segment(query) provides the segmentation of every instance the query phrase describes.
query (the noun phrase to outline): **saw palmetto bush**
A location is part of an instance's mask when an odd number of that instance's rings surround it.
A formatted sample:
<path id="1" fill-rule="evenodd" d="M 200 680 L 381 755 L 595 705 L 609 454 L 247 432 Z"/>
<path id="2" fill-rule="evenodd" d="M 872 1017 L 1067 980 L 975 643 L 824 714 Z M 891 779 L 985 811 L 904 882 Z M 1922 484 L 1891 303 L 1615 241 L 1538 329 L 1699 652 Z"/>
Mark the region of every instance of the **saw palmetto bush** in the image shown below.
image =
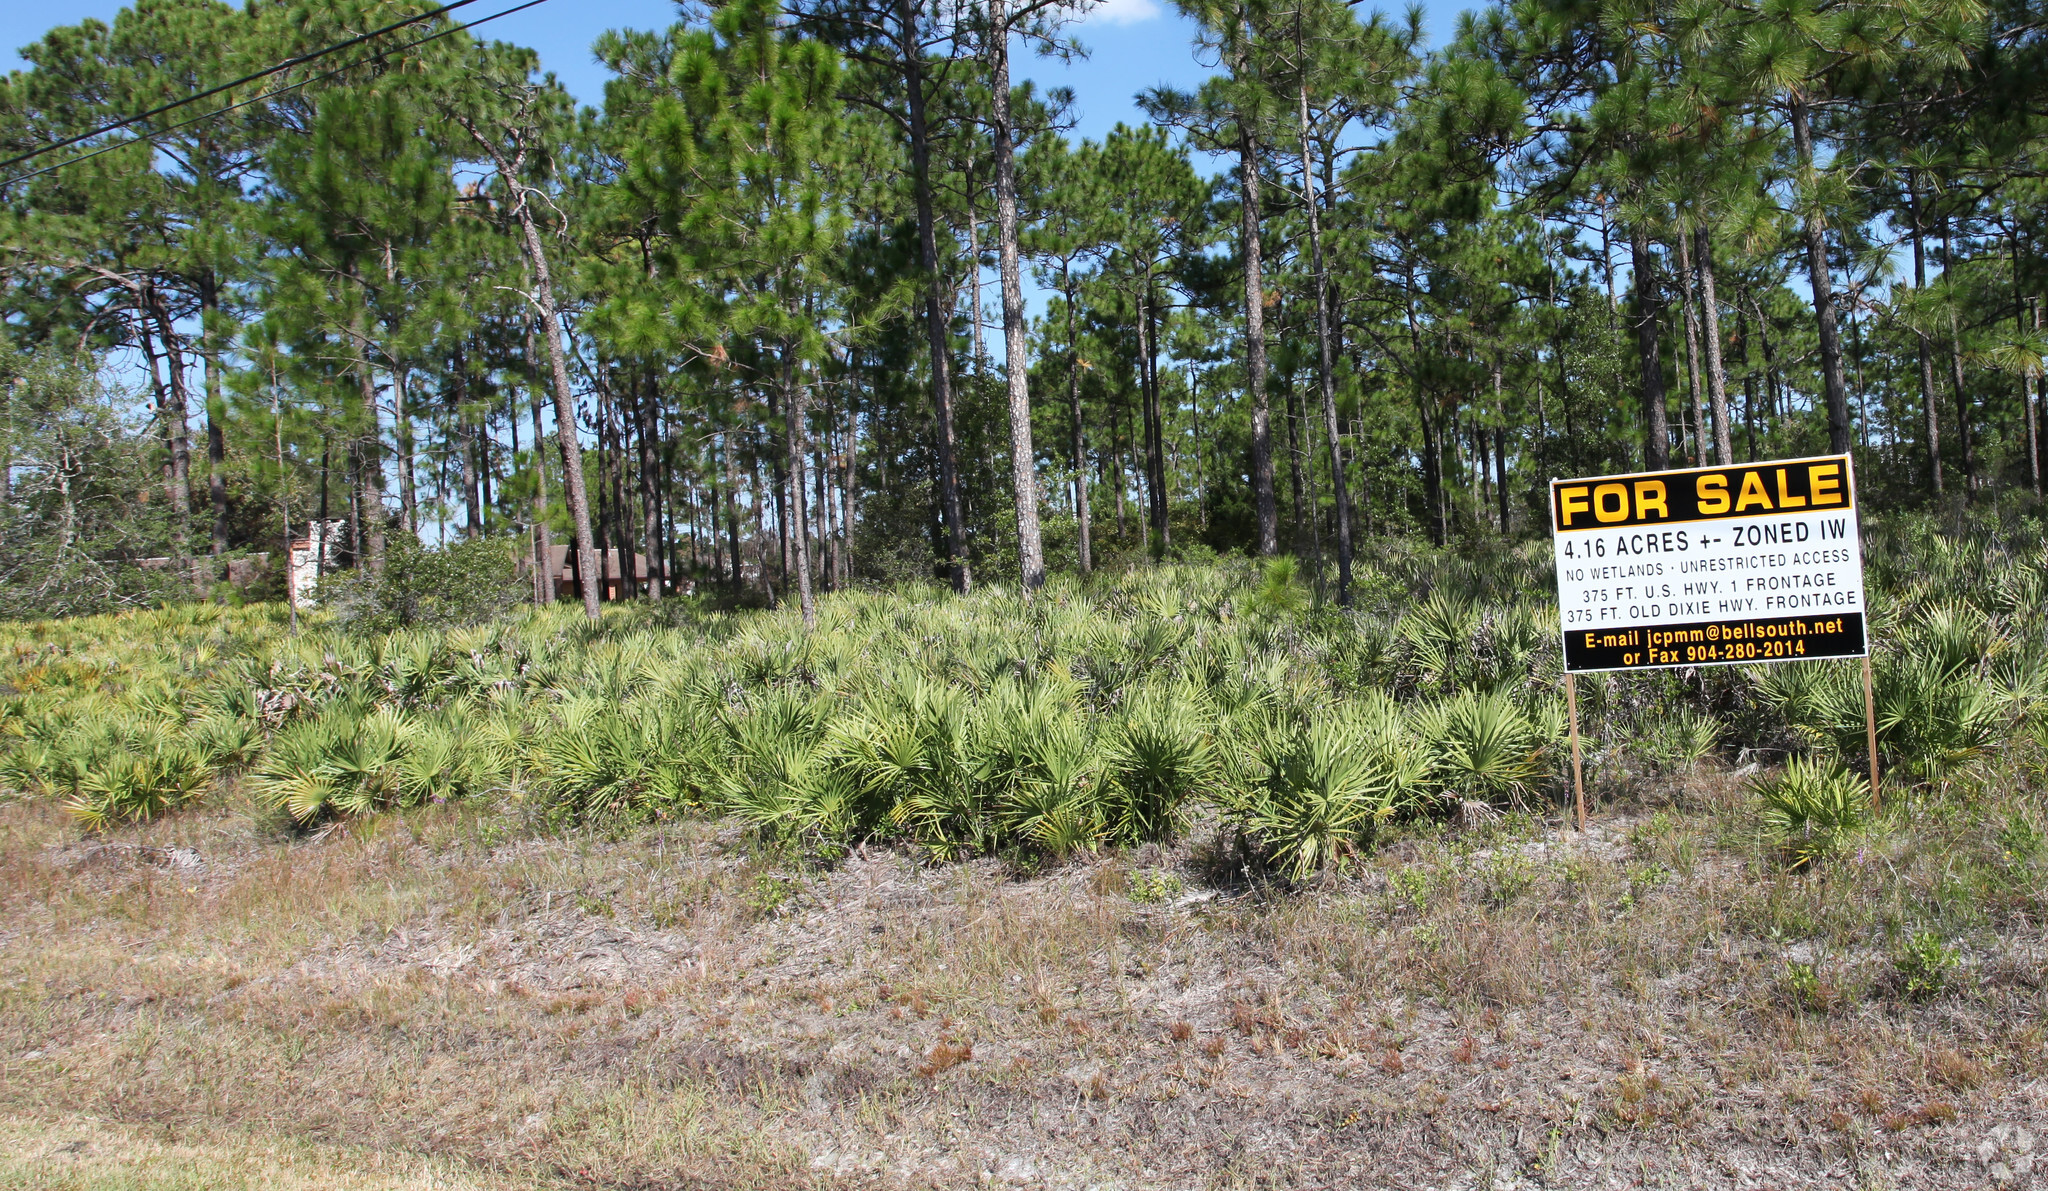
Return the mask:
<path id="1" fill-rule="evenodd" d="M 1928 785 L 1966 774 L 2039 710 L 2043 672 L 2038 611 L 2030 645 L 2024 619 L 2011 616 L 1995 618 L 1966 603 L 1945 600 L 1924 603 L 1911 613 L 1893 615 L 1878 631 L 1878 646 L 1873 652 L 1873 710 L 1880 757 L 1894 778 Z M 1863 688 L 1853 663 L 1802 662 L 1755 668 L 1750 678 L 1754 695 L 1809 746 L 1859 763 L 1867 750 Z"/>
<path id="2" fill-rule="evenodd" d="M 753 823 L 771 837 L 789 837 L 813 825 L 821 816 L 820 795 L 832 788 L 825 785 L 830 764 L 821 747 L 827 713 L 821 699 L 806 689 L 764 691 L 748 705 L 725 717 L 722 725 L 729 742 L 714 788 L 715 805 Z"/>
<path id="3" fill-rule="evenodd" d="M 545 825 L 693 814 L 727 816 L 766 837 L 828 851 L 862 841 L 905 845 L 936 861 L 1015 851 L 1051 856 L 1173 839 L 1213 822 L 1240 845 L 1250 867 L 1297 880 L 1369 849 L 1386 824 L 1489 805 L 1540 808 L 1565 791 L 1557 629 L 1546 543 L 1435 548 L 1389 540 L 1362 554 L 1351 611 L 1334 607 L 1308 570 L 1290 561 L 1154 567 L 1084 579 L 1056 575 L 1029 601 L 999 590 L 959 598 L 929 584 L 822 596 L 809 632 L 792 610 L 727 612 L 693 600 L 614 606 L 594 625 L 569 605 L 444 626 L 421 620 L 389 631 L 319 613 L 294 636 L 283 608 L 190 606 L 83 619 L 0 624 L 0 787 L 69 804 L 91 829 L 165 814 L 235 783 L 305 824 L 441 801 L 499 799 Z M 1972 522 L 1959 531 L 1905 518 L 1870 525 L 1878 730 L 1888 778 L 1962 788 L 2006 740 L 2048 740 L 2048 628 L 2041 603 L 2048 555 L 2025 527 Z M 1620 791 L 1749 750 L 1860 766 L 1863 704 L 1855 665 L 1834 662 L 1601 676 L 1580 683 L 1589 775 Z M 1834 838 L 1812 817 L 1797 819 L 1800 838 Z M 1803 768 L 1786 789 L 1827 788 Z"/>
<path id="4" fill-rule="evenodd" d="M 1104 799 L 1110 837 L 1121 843 L 1170 839 L 1179 834 L 1194 801 L 1211 783 L 1216 767 L 1213 724 L 1200 693 L 1190 685 L 1150 688 L 1133 699 L 1125 715 L 1108 730 L 1103 748 L 1105 773 Z"/>
<path id="5" fill-rule="evenodd" d="M 205 759 L 197 751 L 167 743 L 132 751 L 124 750 L 104 756 L 79 770 L 65 808 L 87 829 L 100 830 L 119 822 L 148 820 L 186 804 L 201 793 L 210 778 Z"/>
<path id="6" fill-rule="evenodd" d="M 1372 725 L 1361 718 L 1331 717 L 1312 724 L 1263 723 L 1248 733 L 1250 753 L 1241 760 L 1242 786 L 1229 797 L 1226 813 L 1252 851 L 1288 879 L 1302 880 L 1354 850 L 1369 838 L 1374 828 L 1402 810 L 1403 794 L 1395 772 L 1371 748 Z"/>
<path id="7" fill-rule="evenodd" d="M 1056 679 L 1028 683 L 1006 676 L 977 709 L 969 745 L 974 782 L 987 800 L 995 842 L 1028 845 L 1055 857 L 1093 846 L 1105 835 L 1105 809 L 1099 788 L 1102 766 L 1094 741 L 1075 704 L 1073 684 Z"/>
<path id="8" fill-rule="evenodd" d="M 1552 745 L 1564 735 L 1563 710 L 1547 700 L 1532 711 L 1518 702 L 1513 691 L 1503 688 L 1488 692 L 1466 691 L 1423 709 L 1418 726 L 1423 736 L 1432 744 L 1437 776 L 1446 792 L 1464 799 L 1526 807 L 1541 783 L 1553 770 Z"/>
<path id="9" fill-rule="evenodd" d="M 1795 757 L 1779 772 L 1751 780 L 1750 787 L 1760 803 L 1762 822 L 1775 837 L 1792 868 L 1806 867 L 1839 849 L 1843 842 L 1868 819 L 1871 805 L 1869 782 L 1833 762 L 1819 759 Z"/>
<path id="10" fill-rule="evenodd" d="M 1690 772 L 1716 751 L 1726 731 L 1725 726 L 1712 715 L 1690 707 L 1682 707 L 1651 716 L 1636 725 L 1639 751 L 1658 769 L 1668 772 Z"/>
<path id="11" fill-rule="evenodd" d="M 252 789 L 269 804 L 286 811 L 299 823 L 311 823 L 330 814 L 360 815 L 401 804 L 403 797 L 401 760 L 404 755 L 408 724 L 404 712 L 363 702 L 353 702 L 294 723 L 279 732 L 269 751 L 253 772 Z"/>

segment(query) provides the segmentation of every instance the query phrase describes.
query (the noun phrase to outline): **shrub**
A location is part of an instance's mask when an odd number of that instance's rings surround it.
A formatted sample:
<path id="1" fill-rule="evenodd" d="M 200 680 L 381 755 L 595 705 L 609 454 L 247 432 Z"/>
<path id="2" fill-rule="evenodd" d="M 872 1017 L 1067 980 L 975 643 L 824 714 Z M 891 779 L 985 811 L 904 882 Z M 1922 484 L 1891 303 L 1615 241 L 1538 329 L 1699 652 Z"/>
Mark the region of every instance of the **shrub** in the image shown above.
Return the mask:
<path id="1" fill-rule="evenodd" d="M 1776 837 L 1794 868 L 1802 868 L 1836 850 L 1846 836 L 1864 822 L 1871 806 L 1868 782 L 1837 765 L 1819 760 L 1794 757 L 1781 772 L 1751 780 L 1750 786 L 1761 802 L 1764 823 Z"/>
<path id="2" fill-rule="evenodd" d="M 1946 989 L 1952 973 L 1959 965 L 1960 959 L 1955 949 L 1945 944 L 1931 931 L 1921 929 L 1907 939 L 1895 958 L 1901 988 L 1908 997 L 1917 1000 L 1928 1000 L 1937 996 Z"/>
<path id="3" fill-rule="evenodd" d="M 1227 813 L 1268 864 L 1295 882 L 1307 879 L 1364 840 L 1375 826 L 1402 809 L 1399 777 L 1371 747 L 1369 725 L 1354 719 L 1333 717 L 1306 727 L 1269 722 L 1256 730 L 1245 768 L 1248 787 L 1232 798 Z"/>
<path id="4" fill-rule="evenodd" d="M 1397 630 L 1405 645 L 1410 666 L 1424 682 L 1435 684 L 1453 684 L 1468 676 L 1474 665 L 1470 650 L 1472 634 L 1480 625 L 1480 611 L 1475 599 L 1446 587 L 1435 592 L 1398 621 Z"/>
<path id="5" fill-rule="evenodd" d="M 1145 869 L 1131 874 L 1126 883 L 1129 896 L 1135 901 L 1145 904 L 1158 904 L 1177 897 L 1183 892 L 1184 884 L 1178 875 L 1170 871 L 1159 869 Z"/>
<path id="6" fill-rule="evenodd" d="M 687 599 L 611 608 L 593 625 L 574 606 L 512 610 L 490 623 L 442 625 L 485 614 L 434 569 L 465 557 L 397 543 L 383 577 L 341 576 L 363 599 L 311 617 L 289 638 L 282 609 L 190 606 L 45 624 L 0 624 L 0 782 L 77 806 L 94 823 L 164 813 L 198 795 L 213 774 L 246 769 L 251 790 L 305 822 L 516 788 L 542 819 L 594 819 L 696 810 L 744 818 L 766 839 L 832 848 L 869 837 L 905 843 L 936 859 L 1003 853 L 1027 863 L 1099 846 L 1174 839 L 1210 800 L 1239 856 L 1299 879 L 1369 845 L 1389 818 L 1442 810 L 1444 797 L 1528 806 L 1555 785 L 1562 715 L 1551 689 L 1558 627 L 1545 602 L 1547 557 L 1539 545 L 1463 554 L 1394 541 L 1376 545 L 1357 581 L 1369 612 L 1314 605 L 1291 561 L 1054 577 L 1029 604 L 1002 590 L 955 597 L 930 584 L 822 597 L 815 631 L 803 631 L 792 612 L 724 612 Z M 2038 735 L 2048 664 L 2038 591 L 2041 550 L 1977 533 L 1907 539 L 1908 565 L 1872 562 L 1888 613 L 1875 623 L 1880 740 L 1891 772 L 1933 782 L 1983 763 L 2010 726 Z M 1856 667 L 1829 663 L 1608 678 L 1584 688 L 1588 736 L 1638 746 L 1656 765 L 1679 769 L 1715 747 L 1721 720 L 1797 743 L 1822 756 L 1860 757 L 1864 726 Z M 1867 813 L 1867 796 L 1836 765 L 1801 761 L 1758 793 L 1796 866 L 1826 852 Z M 2038 863 L 2018 831 L 2003 845 L 2008 865 Z M 486 571 L 511 563 L 502 542 L 475 547 Z"/>
<path id="7" fill-rule="evenodd" d="M 331 812 L 362 814 L 382 807 L 398 789 L 398 718 L 391 713 L 373 711 L 361 703 L 329 709 L 325 714 L 289 725 L 274 736 L 270 749 L 251 775 L 251 788 L 266 804 L 286 810 L 298 824 L 309 824 Z"/>
<path id="8" fill-rule="evenodd" d="M 1925 782 L 1933 782 L 1986 758 L 2004 720 L 1998 699 L 1972 670 L 1950 668 L 1943 656 L 1906 657 L 1883 667 L 1875 692 L 1876 725 L 1881 750 L 1907 771 Z M 1849 734 L 1854 743 L 1843 742 L 1844 749 L 1861 747 L 1861 737 Z M 1849 728 L 1861 729 L 1860 705 Z"/>
<path id="9" fill-rule="evenodd" d="M 539 779 L 550 814 L 573 819 L 625 815 L 646 807 L 661 749 L 644 719 L 627 715 L 601 700 L 585 697 L 562 705 L 556 721 L 543 730 L 535 744 L 532 770 Z"/>
<path id="10" fill-rule="evenodd" d="M 1715 718 L 1688 707 L 1680 707 L 1673 713 L 1655 718 L 1652 722 L 1641 724 L 1638 729 L 1642 739 L 1641 750 L 1648 759 L 1659 768 L 1671 772 L 1689 772 L 1701 761 L 1713 753 L 1720 741 L 1722 726 Z"/>
<path id="11" fill-rule="evenodd" d="M 1875 727 L 1880 751 L 1892 771 L 1928 784 L 1940 781 L 1983 761 L 2014 713 L 2030 707 L 2029 685 L 2036 680 L 2024 669 L 2002 668 L 2002 683 L 1995 687 L 1984 672 L 1987 661 L 2006 651 L 2011 643 L 1988 618 L 1968 607 L 1943 602 L 1903 624 L 1891 648 L 1878 650 L 1873 658 Z M 1756 668 L 1750 674 L 1751 691 L 1807 744 L 1828 747 L 1841 757 L 1861 756 L 1866 749 L 1863 691 L 1855 668 L 1837 663 L 1809 662 Z"/>
<path id="12" fill-rule="evenodd" d="M 1299 582 L 1299 568 L 1295 559 L 1289 555 L 1269 560 L 1261 567 L 1258 585 L 1249 594 L 1247 602 L 1250 607 L 1274 616 L 1289 616 L 1297 614 L 1309 604 L 1308 594 Z"/>
<path id="13" fill-rule="evenodd" d="M 203 789 L 211 776 L 203 758 L 193 751 L 172 745 L 138 753 L 122 753 L 97 759 L 77 780 L 76 791 L 64 806 L 88 830 L 103 830 L 121 821 L 147 821 L 193 800 Z"/>
<path id="14" fill-rule="evenodd" d="M 1448 793 L 1491 803 L 1507 803 L 1522 809 L 1535 786 L 1549 771 L 1546 750 L 1561 733 L 1554 708 L 1534 715 L 1520 707 L 1506 689 L 1488 693 L 1465 692 L 1430 708 L 1421 717 L 1420 730 L 1431 746 L 1439 779 Z"/>
<path id="15" fill-rule="evenodd" d="M 411 627 L 440 628 L 481 623 L 504 614 L 527 597 L 527 588 L 517 575 L 514 551 L 504 538 L 481 538 L 430 551 L 412 535 L 400 534 L 391 538 L 381 571 L 361 570 L 340 573 L 320 584 L 316 595 L 322 607 L 332 612 L 339 627 L 366 636 Z"/>
<path id="16" fill-rule="evenodd" d="M 834 728 L 836 750 L 855 777 L 866 803 L 882 809 L 889 823 L 906 831 L 935 856 L 952 857 L 986 849 L 993 841 L 968 748 L 969 704 L 962 692 L 932 683 L 914 670 L 901 670 L 869 696 L 854 715 Z"/>
<path id="17" fill-rule="evenodd" d="M 1210 779 L 1215 765 L 1209 726 L 1195 705 L 1196 695 L 1186 690 L 1152 691 L 1133 702 L 1126 716 L 1111 729 L 1107 752 L 1106 813 L 1112 838 L 1130 843 L 1171 840 L 1183 826 L 1189 801 Z"/>

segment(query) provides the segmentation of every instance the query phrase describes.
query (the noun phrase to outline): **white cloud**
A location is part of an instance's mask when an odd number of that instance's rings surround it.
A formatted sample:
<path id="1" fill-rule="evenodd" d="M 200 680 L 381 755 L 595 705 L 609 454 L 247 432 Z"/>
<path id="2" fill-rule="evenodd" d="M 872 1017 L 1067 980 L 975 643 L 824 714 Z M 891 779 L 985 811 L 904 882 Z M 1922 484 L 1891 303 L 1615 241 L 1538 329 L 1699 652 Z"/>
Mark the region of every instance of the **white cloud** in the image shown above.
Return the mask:
<path id="1" fill-rule="evenodd" d="M 1163 10 L 1157 0 L 1102 0 L 1090 8 L 1083 19 L 1087 22 L 1117 26 L 1138 24 L 1159 17 Z"/>

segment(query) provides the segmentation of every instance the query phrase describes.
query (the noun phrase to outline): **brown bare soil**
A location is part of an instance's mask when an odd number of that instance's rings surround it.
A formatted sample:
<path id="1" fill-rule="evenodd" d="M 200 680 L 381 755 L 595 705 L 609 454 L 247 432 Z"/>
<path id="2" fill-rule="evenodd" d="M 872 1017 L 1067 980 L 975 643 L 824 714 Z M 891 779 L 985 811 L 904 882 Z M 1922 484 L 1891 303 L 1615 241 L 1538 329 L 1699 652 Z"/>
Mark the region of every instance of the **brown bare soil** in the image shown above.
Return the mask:
<path id="1" fill-rule="evenodd" d="M 1211 827 L 1183 847 L 1075 860 L 1028 874 L 994 860 L 930 867 L 898 851 L 863 851 L 827 868 L 756 849 L 738 829 L 706 823 L 541 838 L 522 830 L 515 810 L 443 807 L 292 838 L 267 837 L 249 818 L 214 809 L 88 841 L 45 803 L 0 809 L 0 1187 L 1353 1187 L 2048 1187 L 2048 1049 L 2042 859 L 1996 858 L 1998 822 L 1928 806 L 1914 828 L 1804 875 L 1761 852 L 1732 779 L 1707 776 L 1657 814 L 1606 815 L 1583 837 L 1525 820 L 1400 836 L 1349 875 L 1296 891 L 1227 882 Z M 1953 965 L 1918 966 L 1896 941 L 1933 927 Z"/>

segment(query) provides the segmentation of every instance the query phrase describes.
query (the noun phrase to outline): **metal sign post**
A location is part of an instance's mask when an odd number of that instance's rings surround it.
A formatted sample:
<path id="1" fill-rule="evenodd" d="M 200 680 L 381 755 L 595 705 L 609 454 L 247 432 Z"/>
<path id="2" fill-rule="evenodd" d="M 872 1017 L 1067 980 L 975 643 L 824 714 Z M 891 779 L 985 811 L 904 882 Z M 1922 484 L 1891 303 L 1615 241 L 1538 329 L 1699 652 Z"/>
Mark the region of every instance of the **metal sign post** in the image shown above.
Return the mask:
<path id="1" fill-rule="evenodd" d="M 1878 775 L 1860 538 L 1852 463 L 1846 455 L 1551 481 L 1551 509 L 1568 711 L 1573 745 L 1575 797 L 1584 826 L 1575 679 L 1576 673 L 1839 658 L 1862 658 L 1873 805 Z"/>

